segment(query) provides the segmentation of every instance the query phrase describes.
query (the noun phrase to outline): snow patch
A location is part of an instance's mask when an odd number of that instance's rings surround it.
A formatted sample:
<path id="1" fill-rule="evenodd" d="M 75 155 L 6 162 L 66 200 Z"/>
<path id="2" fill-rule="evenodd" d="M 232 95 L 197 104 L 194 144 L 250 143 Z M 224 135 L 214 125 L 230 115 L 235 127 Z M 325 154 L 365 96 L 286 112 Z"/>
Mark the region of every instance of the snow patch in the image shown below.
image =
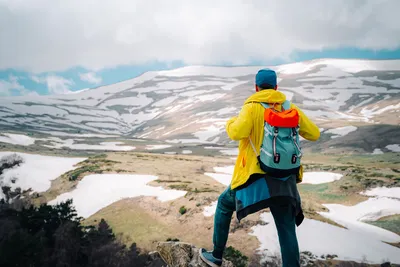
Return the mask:
<path id="1" fill-rule="evenodd" d="M 130 146 L 122 146 L 120 145 L 125 143 L 121 142 L 102 142 L 98 145 L 84 144 L 75 143 L 75 140 L 71 139 L 62 140 L 62 139 L 57 138 L 53 138 L 51 143 L 51 145 L 45 145 L 43 146 L 57 149 L 61 149 L 65 147 L 67 147 L 74 150 L 97 150 L 118 151 L 130 151 L 136 149 L 136 147 Z"/>
<path id="2" fill-rule="evenodd" d="M 341 179 L 343 176 L 342 174 L 327 172 L 305 172 L 303 175 L 302 185 L 303 184 L 319 184 L 333 182 Z"/>
<path id="3" fill-rule="evenodd" d="M 11 187 L 13 189 L 19 187 L 23 190 L 27 190 L 30 188 L 36 192 L 43 192 L 49 189 L 51 185 L 51 181 L 57 178 L 61 175 L 76 168 L 73 166 L 87 159 L 85 158 L 71 158 L 47 156 L 32 154 L 9 152 L 0 152 L 0 158 L 14 154 L 16 154 L 23 158 L 24 162 L 19 166 L 13 167 L 15 168 L 5 170 L 3 174 L 0 177 L 0 182 L 2 186 L 6 185 Z M 16 178 L 15 184 L 11 182 L 14 178 Z M 2 192 L 0 192 L 0 198 L 3 197 Z"/>
<path id="4" fill-rule="evenodd" d="M 232 164 L 231 166 L 219 167 L 215 167 L 213 168 L 216 173 L 206 173 L 204 174 L 212 178 L 218 182 L 222 184 L 227 186 L 230 185 L 234 169 L 234 167 Z"/>
<path id="5" fill-rule="evenodd" d="M 235 166 L 233 165 L 229 165 L 231 166 L 219 167 L 214 167 L 214 171 L 219 173 L 223 173 L 233 175 L 234 169 Z"/>
<path id="6" fill-rule="evenodd" d="M 381 149 L 377 148 L 376 147 L 372 153 L 373 155 L 377 155 L 384 154 L 384 153 Z"/>
<path id="7" fill-rule="evenodd" d="M 353 230 L 349 230 L 318 221 L 305 218 L 300 227 L 296 228 L 299 245 L 301 251 L 309 251 L 320 257 L 325 254 L 334 254 L 338 255 L 340 260 L 362 262 L 365 255 L 368 261 L 375 263 L 382 263 L 384 259 L 388 259 L 393 263 L 400 263 L 400 256 L 399 249 L 395 247 L 382 242 L 381 240 L 368 235 L 364 235 L 362 231 Z M 264 254 L 265 258 L 272 256 L 280 253 L 279 241 L 274 220 L 271 213 L 262 213 L 260 217 L 263 221 L 269 223 L 266 225 L 259 225 L 252 227 L 252 235 L 257 237 L 261 244 L 259 251 Z"/>
<path id="8" fill-rule="evenodd" d="M 216 173 L 206 173 L 204 174 L 212 178 L 218 182 L 222 184 L 227 186 L 230 185 L 232 177 L 232 175 Z"/>
<path id="9" fill-rule="evenodd" d="M 169 148 L 172 146 L 170 145 L 147 145 L 146 148 L 146 150 L 160 150 L 164 149 Z"/>
<path id="10" fill-rule="evenodd" d="M 184 150 L 183 149 L 182 154 L 191 154 L 194 153 L 190 150 Z"/>
<path id="11" fill-rule="evenodd" d="M 368 118 L 372 117 L 376 115 L 379 115 L 385 112 L 388 112 L 394 110 L 399 110 L 400 108 L 400 103 L 396 105 L 390 105 L 379 109 L 379 106 L 375 106 L 372 108 L 371 109 L 363 108 L 360 113 L 367 117 Z"/>
<path id="12" fill-rule="evenodd" d="M 325 132 L 326 133 L 327 133 L 336 134 L 330 137 L 333 139 L 334 138 L 341 137 L 345 136 L 350 133 L 357 130 L 357 127 L 353 126 L 346 126 L 337 128 L 334 129 L 330 129 Z"/>
<path id="13" fill-rule="evenodd" d="M 362 194 L 367 196 L 380 197 L 385 197 L 396 198 L 400 199 L 400 187 L 389 188 L 385 187 L 378 187 L 366 191 L 360 194 Z"/>
<path id="14" fill-rule="evenodd" d="M 200 128 L 201 131 L 194 133 L 194 136 L 198 138 L 199 140 L 203 142 L 207 142 L 210 138 L 217 136 L 222 132 L 222 129 L 213 125 L 211 125 L 209 126 Z"/>
<path id="15" fill-rule="evenodd" d="M 17 145 L 27 146 L 32 145 L 35 143 L 35 139 L 25 135 L 17 134 L 6 133 L 2 133 L 2 135 L 0 135 L 0 142 L 12 144 Z"/>
<path id="16" fill-rule="evenodd" d="M 41 133 L 49 134 L 54 136 L 69 137 L 87 138 L 95 137 L 96 138 L 110 138 L 119 137 L 119 135 L 115 135 L 97 134 L 88 134 L 90 133 L 84 134 L 77 134 L 67 133 L 54 131 L 51 131 L 47 132 L 43 132 Z"/>
<path id="17" fill-rule="evenodd" d="M 224 96 L 225 96 L 225 94 L 220 94 L 217 93 L 215 94 L 198 95 L 193 97 L 199 101 L 203 102 L 208 101 L 214 101 Z"/>
<path id="18" fill-rule="evenodd" d="M 175 139 L 171 140 L 167 140 L 164 142 L 176 144 L 182 143 L 181 144 L 198 143 L 209 143 L 207 142 L 201 141 L 198 139 Z"/>
<path id="19" fill-rule="evenodd" d="M 176 100 L 179 98 L 176 96 L 171 96 L 173 97 L 168 97 L 161 100 L 152 104 L 152 106 L 157 107 L 161 107 L 166 106 L 171 104 Z"/>
<path id="20" fill-rule="evenodd" d="M 323 216 L 336 222 L 352 231 L 363 233 L 366 237 L 367 235 L 378 240 L 395 243 L 400 242 L 400 236 L 390 231 L 362 222 L 365 221 L 375 221 L 383 217 L 396 214 L 400 214 L 400 201 L 397 199 L 382 197 L 377 198 L 372 198 L 353 206 L 348 206 L 337 204 L 322 204 L 329 209 L 329 212 L 318 212 Z"/>
<path id="21" fill-rule="evenodd" d="M 225 155 L 234 156 L 238 156 L 239 153 L 238 148 L 234 148 L 232 149 L 226 149 L 220 150 L 221 153 Z"/>
<path id="22" fill-rule="evenodd" d="M 166 190 L 160 187 L 147 186 L 148 183 L 157 179 L 157 176 L 145 175 L 111 174 L 96 174 L 86 176 L 81 180 L 73 191 L 61 195 L 48 203 L 53 205 L 69 199 L 73 199 L 73 202 L 79 216 L 87 218 L 94 214 L 103 208 L 108 206 L 113 203 L 124 198 L 131 198 L 139 196 L 153 196 L 163 202 L 173 200 L 182 197 L 187 193 L 186 191 L 172 190 Z"/>
<path id="23" fill-rule="evenodd" d="M 203 211 L 203 215 L 206 217 L 210 217 L 214 215 L 215 213 L 218 201 L 214 201 L 210 206 L 205 207 Z"/>
<path id="24" fill-rule="evenodd" d="M 387 145 L 386 148 L 394 152 L 400 152 L 400 145 L 398 144 L 390 144 L 392 145 Z"/>
<path id="25" fill-rule="evenodd" d="M 286 98 L 286 100 L 291 101 L 294 95 L 294 93 L 290 91 L 284 90 L 280 90 L 281 92 L 285 94 Z"/>
<path id="26" fill-rule="evenodd" d="M 172 70 L 164 71 L 159 71 L 157 75 L 172 77 L 198 76 L 215 76 L 216 78 L 221 77 L 220 81 L 224 78 L 234 77 L 238 77 L 248 75 L 254 75 L 260 69 L 265 67 L 254 66 L 250 67 L 223 67 L 201 66 L 187 66 L 189 67 L 184 67 Z"/>
<path id="27" fill-rule="evenodd" d="M 209 90 L 190 90 L 192 91 L 188 91 L 181 93 L 179 93 L 180 96 L 189 97 L 191 97 L 199 95 L 206 93 L 208 93 L 211 91 Z"/>

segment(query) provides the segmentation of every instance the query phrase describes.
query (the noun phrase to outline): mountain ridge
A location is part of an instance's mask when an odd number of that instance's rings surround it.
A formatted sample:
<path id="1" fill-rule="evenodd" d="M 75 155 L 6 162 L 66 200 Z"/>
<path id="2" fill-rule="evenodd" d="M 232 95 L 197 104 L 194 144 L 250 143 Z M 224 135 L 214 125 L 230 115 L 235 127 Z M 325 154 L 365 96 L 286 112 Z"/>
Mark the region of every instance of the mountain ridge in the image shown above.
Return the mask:
<path id="1" fill-rule="evenodd" d="M 10 97 L 0 98 L 0 130 L 24 132 L 26 131 L 43 132 L 59 131 L 71 134 L 82 133 L 92 133 L 117 135 L 127 138 L 143 138 L 178 144 L 192 143 L 201 144 L 226 144 L 230 142 L 224 132 L 224 126 L 227 119 L 238 114 L 246 98 L 254 92 L 254 75 L 262 66 L 219 67 L 215 66 L 188 66 L 172 70 L 146 72 L 137 77 L 114 84 L 94 88 L 77 93 L 64 95 L 30 96 Z M 268 67 L 277 71 L 281 91 L 298 106 L 322 128 L 331 129 L 347 126 L 357 127 L 388 124 L 395 129 L 399 126 L 400 120 L 398 113 L 400 109 L 400 60 L 367 60 L 320 59 Z"/>

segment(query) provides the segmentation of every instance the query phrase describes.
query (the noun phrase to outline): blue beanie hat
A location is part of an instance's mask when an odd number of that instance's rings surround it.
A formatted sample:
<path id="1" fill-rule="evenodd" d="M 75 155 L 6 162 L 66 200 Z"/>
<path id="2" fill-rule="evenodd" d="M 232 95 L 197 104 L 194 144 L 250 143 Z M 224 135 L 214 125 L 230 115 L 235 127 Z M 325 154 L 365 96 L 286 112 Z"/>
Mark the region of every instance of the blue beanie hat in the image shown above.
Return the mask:
<path id="1" fill-rule="evenodd" d="M 276 72 L 270 69 L 263 69 L 259 70 L 255 78 L 255 81 L 256 85 L 264 89 L 272 89 L 276 87 L 277 83 L 277 77 Z M 264 88 L 266 87 L 263 87 L 268 85 L 274 87 L 272 88 Z"/>

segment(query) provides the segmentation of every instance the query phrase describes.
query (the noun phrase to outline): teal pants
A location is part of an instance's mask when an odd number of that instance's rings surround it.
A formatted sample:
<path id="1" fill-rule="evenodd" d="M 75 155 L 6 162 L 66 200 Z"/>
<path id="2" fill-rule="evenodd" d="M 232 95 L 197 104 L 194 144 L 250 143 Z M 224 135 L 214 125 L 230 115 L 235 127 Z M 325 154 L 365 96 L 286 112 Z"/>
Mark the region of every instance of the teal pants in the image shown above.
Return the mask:
<path id="1" fill-rule="evenodd" d="M 280 203 L 276 203 L 272 202 L 270 209 L 276 224 L 280 244 L 283 267 L 299 267 L 300 265 L 298 243 L 296 233 L 295 214 L 294 209 L 290 204 Z M 214 220 L 214 227 L 213 240 L 214 248 L 213 253 L 214 257 L 221 258 L 227 242 L 229 233 L 230 225 L 233 213 L 235 210 L 235 192 L 231 190 L 229 185 L 228 187 L 219 197 Z"/>

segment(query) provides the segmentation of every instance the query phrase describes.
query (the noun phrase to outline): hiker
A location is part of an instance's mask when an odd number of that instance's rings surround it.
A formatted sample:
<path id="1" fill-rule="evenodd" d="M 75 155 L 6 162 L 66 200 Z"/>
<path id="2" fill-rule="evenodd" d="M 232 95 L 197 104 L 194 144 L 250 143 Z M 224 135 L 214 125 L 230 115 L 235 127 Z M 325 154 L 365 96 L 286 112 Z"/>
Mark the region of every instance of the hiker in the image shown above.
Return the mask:
<path id="1" fill-rule="evenodd" d="M 299 144 L 299 135 L 310 141 L 315 141 L 319 139 L 320 133 L 319 129 L 298 107 L 286 100 L 286 96 L 278 90 L 276 72 L 269 69 L 261 69 L 255 77 L 255 93 L 246 100 L 238 116 L 230 119 L 225 126 L 229 138 L 239 142 L 239 154 L 237 158 L 231 183 L 219 197 L 214 220 L 214 228 L 213 239 L 214 249 L 210 251 L 200 248 L 200 258 L 211 267 L 221 266 L 223 254 L 227 241 L 233 212 L 236 211 L 236 216 L 238 221 L 248 215 L 265 208 L 269 207 L 275 221 L 280 243 L 283 266 L 295 267 L 300 265 L 298 244 L 295 227 L 300 225 L 304 218 L 301 208 L 300 197 L 297 188 L 297 183 L 301 182 L 303 170 L 300 162 L 302 154 Z"/>

